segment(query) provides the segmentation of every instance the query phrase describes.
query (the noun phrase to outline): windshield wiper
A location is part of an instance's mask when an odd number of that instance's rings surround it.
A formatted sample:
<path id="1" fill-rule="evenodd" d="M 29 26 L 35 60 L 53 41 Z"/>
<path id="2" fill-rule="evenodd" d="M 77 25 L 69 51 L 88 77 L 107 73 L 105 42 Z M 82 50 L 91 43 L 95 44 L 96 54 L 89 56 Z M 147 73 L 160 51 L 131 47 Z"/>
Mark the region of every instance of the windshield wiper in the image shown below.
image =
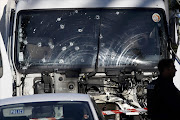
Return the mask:
<path id="1" fill-rule="evenodd" d="M 98 33 L 99 31 L 98 36 L 97 49 L 97 54 L 95 64 L 95 71 L 92 72 L 87 75 L 88 78 L 94 76 L 95 76 L 98 71 L 99 59 L 100 46 L 101 32 L 101 19 L 98 20 L 100 20 L 99 24 L 99 28 Z M 100 14 L 100 16 L 101 16 L 101 15 Z"/>
<path id="2" fill-rule="evenodd" d="M 100 25 L 99 30 L 98 39 L 97 52 L 96 60 L 95 65 L 95 71 L 97 74 L 98 70 L 99 59 L 100 45 L 100 41 L 101 31 L 100 33 L 101 29 L 101 19 L 100 21 Z"/>

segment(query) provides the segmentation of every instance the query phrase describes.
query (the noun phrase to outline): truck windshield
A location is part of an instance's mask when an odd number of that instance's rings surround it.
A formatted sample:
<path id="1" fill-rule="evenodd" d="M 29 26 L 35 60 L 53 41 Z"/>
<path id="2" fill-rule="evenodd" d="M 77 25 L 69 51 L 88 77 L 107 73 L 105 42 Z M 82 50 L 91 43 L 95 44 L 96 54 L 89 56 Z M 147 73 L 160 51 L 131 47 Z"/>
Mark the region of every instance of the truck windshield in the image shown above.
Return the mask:
<path id="1" fill-rule="evenodd" d="M 97 67 L 119 67 L 123 65 L 141 64 L 142 65 L 151 65 L 158 62 L 163 57 L 167 54 L 165 49 L 167 38 L 165 17 L 163 10 L 159 9 L 62 9 L 60 10 L 44 10 L 22 11 L 18 12 L 18 17 L 16 35 L 16 63 L 22 67 L 32 65 L 57 65 L 63 68 L 85 68 L 87 67 L 94 68 L 96 63 L 98 63 Z"/>
<path id="2" fill-rule="evenodd" d="M 17 104 L 2 106 L 0 108 L 0 120 L 87 120 L 94 120 L 91 109 L 90 108 L 87 102 L 70 102 L 66 101 L 68 102 L 49 102 L 33 103 Z"/>

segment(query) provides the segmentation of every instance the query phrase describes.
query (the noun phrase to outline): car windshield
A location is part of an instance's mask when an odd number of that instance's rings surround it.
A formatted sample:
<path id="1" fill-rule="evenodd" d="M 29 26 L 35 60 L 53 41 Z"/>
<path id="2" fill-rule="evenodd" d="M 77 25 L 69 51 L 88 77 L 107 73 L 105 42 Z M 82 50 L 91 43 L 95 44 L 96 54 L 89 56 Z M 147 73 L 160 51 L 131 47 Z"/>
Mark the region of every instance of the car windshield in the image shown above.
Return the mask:
<path id="1" fill-rule="evenodd" d="M 25 66 L 36 65 L 46 66 L 47 65 L 56 65 L 62 68 L 94 68 L 95 66 L 102 67 L 119 67 L 123 65 L 141 64 L 142 65 L 151 65 L 158 62 L 161 58 L 165 56 L 166 52 L 165 48 L 167 39 L 166 24 L 164 16 L 164 11 L 160 9 L 105 9 L 72 9 L 50 10 L 44 10 L 22 11 L 18 12 L 18 17 L 16 35 L 16 62 L 21 68 Z"/>
<path id="2" fill-rule="evenodd" d="M 72 101 L 70 102 L 50 102 L 32 103 L 18 104 L 2 106 L 0 108 L 0 120 L 94 120 L 93 117 L 92 113 L 89 106 L 87 102 L 78 102 Z"/>

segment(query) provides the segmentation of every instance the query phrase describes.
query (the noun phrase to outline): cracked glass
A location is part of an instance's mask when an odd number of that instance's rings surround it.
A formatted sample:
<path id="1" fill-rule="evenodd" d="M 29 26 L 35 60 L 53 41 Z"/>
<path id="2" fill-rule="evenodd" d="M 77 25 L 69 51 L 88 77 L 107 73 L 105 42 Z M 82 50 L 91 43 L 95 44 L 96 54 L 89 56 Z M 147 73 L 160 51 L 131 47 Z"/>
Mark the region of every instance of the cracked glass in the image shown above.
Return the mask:
<path id="1" fill-rule="evenodd" d="M 97 65 L 99 67 L 118 67 L 124 65 L 132 65 L 136 64 L 143 65 L 148 65 L 157 64 L 160 59 L 166 56 L 167 50 L 166 52 L 167 33 L 166 22 L 164 16 L 164 11 L 160 9 L 63 9 L 59 10 L 44 10 L 22 11 L 18 13 L 17 29 L 16 34 L 16 62 L 22 69 L 26 69 L 32 65 L 40 65 L 44 66 L 49 65 L 57 65 L 63 68 L 93 68 Z"/>

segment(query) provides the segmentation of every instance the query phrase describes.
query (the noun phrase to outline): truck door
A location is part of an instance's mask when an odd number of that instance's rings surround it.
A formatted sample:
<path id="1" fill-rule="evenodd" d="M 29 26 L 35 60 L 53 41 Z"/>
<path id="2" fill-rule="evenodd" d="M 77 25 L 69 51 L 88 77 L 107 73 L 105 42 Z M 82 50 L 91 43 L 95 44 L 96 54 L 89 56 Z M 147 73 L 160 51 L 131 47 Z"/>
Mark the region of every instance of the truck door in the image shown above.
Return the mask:
<path id="1" fill-rule="evenodd" d="M 8 58 L 4 44 L 1 33 L 0 35 L 0 99 L 11 97 L 12 97 L 12 76 L 9 62 Z"/>

